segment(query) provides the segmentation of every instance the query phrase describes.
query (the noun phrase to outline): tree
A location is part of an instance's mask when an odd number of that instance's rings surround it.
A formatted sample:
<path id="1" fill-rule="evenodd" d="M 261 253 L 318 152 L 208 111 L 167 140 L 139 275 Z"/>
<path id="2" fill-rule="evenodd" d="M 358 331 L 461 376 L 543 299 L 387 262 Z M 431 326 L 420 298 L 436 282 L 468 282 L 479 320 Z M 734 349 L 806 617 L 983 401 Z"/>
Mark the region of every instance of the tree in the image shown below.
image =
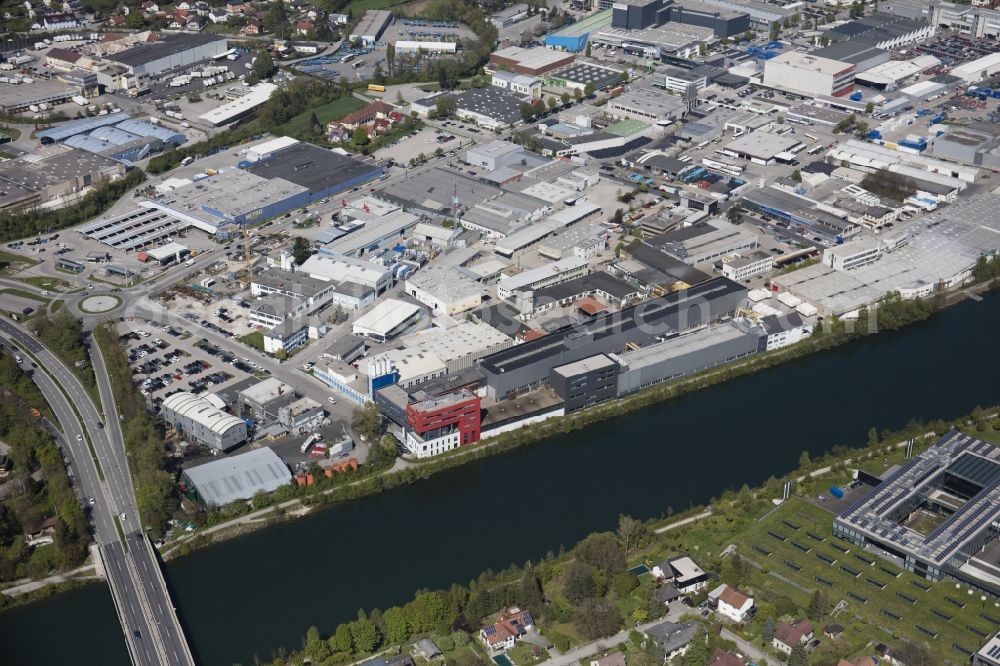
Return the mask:
<path id="1" fill-rule="evenodd" d="M 563 106 L 568 106 L 571 100 L 570 96 L 567 92 L 563 92 L 560 97 L 561 102 Z"/>
<path id="2" fill-rule="evenodd" d="M 435 106 L 436 111 L 439 118 L 443 118 L 450 117 L 457 110 L 457 105 L 453 97 L 449 95 L 440 95 L 437 99 Z"/>
<path id="3" fill-rule="evenodd" d="M 792 649 L 787 662 L 788 666 L 808 666 L 808 656 L 803 645 L 795 645 Z"/>
<path id="4" fill-rule="evenodd" d="M 269 52 L 265 50 L 258 53 L 252 67 L 252 73 L 260 80 L 268 79 L 275 73 L 276 69 L 272 58 Z"/>
<path id="5" fill-rule="evenodd" d="M 918 644 L 902 641 L 895 648 L 896 656 L 900 663 L 908 664 L 906 666 L 933 666 L 939 662 L 934 654 L 926 644 Z"/>
<path id="6" fill-rule="evenodd" d="M 351 428 L 369 441 L 377 441 L 381 429 L 382 419 L 381 414 L 377 406 L 373 402 L 368 402 L 363 406 L 356 409 L 352 416 Z"/>
<path id="7" fill-rule="evenodd" d="M 765 621 L 761 631 L 761 637 L 766 644 L 770 644 L 773 640 L 776 627 L 776 623 L 772 617 L 768 617 Z"/>
<path id="8" fill-rule="evenodd" d="M 574 88 L 573 90 L 573 94 L 574 98 L 578 101 L 582 99 L 583 95 L 582 91 L 578 88 Z"/>
<path id="9" fill-rule="evenodd" d="M 591 57 L 592 50 L 591 45 L 588 41 L 585 52 L 586 57 Z"/>
<path id="10" fill-rule="evenodd" d="M 550 96 L 547 101 L 547 105 L 550 111 L 555 109 L 559 103 L 556 97 Z"/>
<path id="11" fill-rule="evenodd" d="M 737 203 L 730 207 L 727 212 L 727 220 L 732 223 L 736 224 L 740 222 L 742 211 L 742 206 Z"/>
<path id="12" fill-rule="evenodd" d="M 826 590 L 817 589 L 813 593 L 809 603 L 808 614 L 811 619 L 818 622 L 826 615 L 829 605 L 829 597 Z"/>
<path id="13" fill-rule="evenodd" d="M 522 120 L 526 123 L 530 121 L 534 114 L 533 110 L 530 104 L 525 102 L 521 104 L 519 109 Z"/>
<path id="14" fill-rule="evenodd" d="M 350 623 L 350 631 L 357 653 L 367 654 L 371 653 L 379 647 L 381 638 L 375 624 L 369 619 L 360 619 Z"/>
<path id="15" fill-rule="evenodd" d="M 386 60 L 388 75 L 391 77 L 395 75 L 395 46 L 393 42 L 389 41 L 386 48 Z"/>
<path id="16" fill-rule="evenodd" d="M 334 634 L 328 641 L 332 650 L 337 653 L 351 654 L 354 650 L 354 643 L 349 624 L 339 624 Z"/>
<path id="17" fill-rule="evenodd" d="M 807 451 L 803 451 L 800 456 L 798 463 L 800 468 L 807 468 L 811 466 L 812 462 L 809 454 Z"/>
<path id="18" fill-rule="evenodd" d="M 579 605 L 584 601 L 595 596 L 597 592 L 597 587 L 591 567 L 579 561 L 573 561 L 566 568 L 563 574 L 563 593 L 571 603 Z"/>
<path id="19" fill-rule="evenodd" d="M 878 432 L 875 427 L 871 427 L 868 432 L 868 446 L 877 446 L 880 442 Z"/>
<path id="20" fill-rule="evenodd" d="M 606 599 L 590 599 L 585 602 L 575 623 L 582 636 L 587 639 L 592 640 L 613 634 L 622 627 L 622 617 L 616 606 L 610 601 Z"/>
<path id="21" fill-rule="evenodd" d="M 615 536 L 605 532 L 591 534 L 576 546 L 575 553 L 580 560 L 595 567 L 609 577 L 625 568 L 625 551 Z"/>
<path id="22" fill-rule="evenodd" d="M 366 127 L 359 126 L 353 131 L 352 138 L 352 143 L 357 146 L 366 146 L 370 141 Z"/>
<path id="23" fill-rule="evenodd" d="M 524 570 L 521 580 L 518 587 L 518 604 L 522 607 L 531 610 L 534 615 L 540 616 L 544 600 L 542 584 L 540 577 L 534 567 L 529 564 Z"/>
<path id="24" fill-rule="evenodd" d="M 791 173 L 790 177 L 797 182 L 802 182 L 802 176 L 800 170 L 796 169 Z"/>
<path id="25" fill-rule="evenodd" d="M 323 126 L 318 119 L 315 112 L 311 112 L 309 120 L 309 130 L 311 134 L 318 135 L 323 134 L 324 130 Z"/>
<path id="26" fill-rule="evenodd" d="M 584 88 L 584 93 L 583 93 L 586 97 L 590 97 L 594 92 L 594 87 L 592 83 L 588 82 Z"/>
<path id="27" fill-rule="evenodd" d="M 633 545 L 637 545 L 635 544 L 643 530 L 643 526 L 642 522 L 621 513 L 618 520 L 618 526 L 617 533 L 624 546 L 626 556 Z"/>
<path id="28" fill-rule="evenodd" d="M 875 106 L 874 102 L 868 102 L 866 105 L 865 109 L 865 113 L 866 115 L 870 115 L 874 112 Z"/>
<path id="29" fill-rule="evenodd" d="M 444 605 L 440 596 L 433 592 L 427 592 L 418 595 L 404 607 L 406 618 L 412 633 L 424 633 L 430 631 L 441 631 L 447 628 L 448 622 L 446 621 Z"/>

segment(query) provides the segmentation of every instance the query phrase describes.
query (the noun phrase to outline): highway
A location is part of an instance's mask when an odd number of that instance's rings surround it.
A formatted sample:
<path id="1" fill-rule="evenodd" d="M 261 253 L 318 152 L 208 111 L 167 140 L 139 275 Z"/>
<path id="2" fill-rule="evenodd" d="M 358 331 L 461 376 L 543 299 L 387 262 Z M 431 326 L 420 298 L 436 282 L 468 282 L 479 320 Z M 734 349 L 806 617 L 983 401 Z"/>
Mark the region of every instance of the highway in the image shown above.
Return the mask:
<path id="1" fill-rule="evenodd" d="M 157 560 L 149 541 L 143 534 L 137 511 L 123 442 L 103 360 L 98 353 L 93 355 L 103 403 L 110 406 L 109 416 L 114 419 L 104 427 L 97 425 L 104 421 L 89 395 L 75 375 L 31 334 L 10 320 L 0 318 L 0 335 L 23 356 L 22 367 L 29 370 L 62 428 L 64 451 L 76 487 L 89 511 L 105 574 L 109 582 L 132 662 L 140 666 L 173 665 L 187 666 L 194 663 L 172 604 Z"/>

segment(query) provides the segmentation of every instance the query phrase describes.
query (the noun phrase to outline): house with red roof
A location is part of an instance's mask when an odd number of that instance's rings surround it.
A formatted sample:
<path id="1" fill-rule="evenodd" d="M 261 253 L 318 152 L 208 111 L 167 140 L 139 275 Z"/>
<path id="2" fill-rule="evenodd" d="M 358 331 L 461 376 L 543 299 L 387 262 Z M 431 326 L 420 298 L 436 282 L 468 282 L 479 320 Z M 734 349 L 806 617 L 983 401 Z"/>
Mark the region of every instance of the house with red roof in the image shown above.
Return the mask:
<path id="1" fill-rule="evenodd" d="M 717 647 L 710 659 L 707 666 L 745 666 L 745 662 L 734 654 Z"/>
<path id="2" fill-rule="evenodd" d="M 250 35 L 254 36 L 263 34 L 263 25 L 262 21 L 255 17 L 250 17 L 245 25 L 241 28 L 240 33 L 242 35 Z"/>
<path id="3" fill-rule="evenodd" d="M 352 130 L 360 126 L 369 124 L 380 118 L 388 119 L 389 114 L 393 112 L 393 107 L 385 102 L 379 101 L 374 101 L 365 107 L 346 116 L 341 120 L 341 124 Z"/>
<path id="4" fill-rule="evenodd" d="M 726 619 L 742 624 L 750 618 L 754 611 L 754 600 L 736 589 L 724 584 L 709 593 L 709 599 L 715 601 L 717 613 Z"/>
<path id="5" fill-rule="evenodd" d="M 516 607 L 512 607 L 497 614 L 497 622 L 483 627 L 480 632 L 480 638 L 489 649 L 496 652 L 503 652 L 513 647 L 517 640 L 533 627 L 533 618 L 530 611 L 520 609 Z"/>
<path id="6" fill-rule="evenodd" d="M 795 646 L 807 643 L 812 639 L 814 634 L 812 625 L 810 621 L 806 619 L 800 619 L 790 624 L 783 622 L 778 623 L 775 629 L 772 641 L 772 646 L 779 651 L 786 654 L 790 654 Z"/>

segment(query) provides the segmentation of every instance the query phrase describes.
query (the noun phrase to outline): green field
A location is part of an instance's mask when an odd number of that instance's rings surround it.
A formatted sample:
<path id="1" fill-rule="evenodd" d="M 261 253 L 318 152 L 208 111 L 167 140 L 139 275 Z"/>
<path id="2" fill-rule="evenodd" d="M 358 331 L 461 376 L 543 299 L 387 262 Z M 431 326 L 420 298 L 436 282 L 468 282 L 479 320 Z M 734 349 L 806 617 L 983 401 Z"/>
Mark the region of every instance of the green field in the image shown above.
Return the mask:
<path id="1" fill-rule="evenodd" d="M 320 123 L 324 125 L 331 120 L 338 120 L 349 114 L 366 106 L 365 102 L 355 97 L 344 97 L 304 112 L 277 128 L 276 134 L 295 135 L 307 130 L 311 114 L 315 113 Z"/>
<path id="2" fill-rule="evenodd" d="M 0 265 L 5 264 L 24 264 L 30 266 L 32 266 L 39 262 L 32 259 L 19 255 L 0 250 Z"/>
<path id="3" fill-rule="evenodd" d="M 21 277 L 15 278 L 21 281 L 41 289 L 54 290 L 58 290 L 63 291 L 70 286 L 67 281 L 57 277 L 39 276 L 31 276 L 27 277 Z"/>
<path id="4" fill-rule="evenodd" d="M 932 583 L 854 546 L 831 536 L 833 514 L 807 501 L 794 497 L 735 538 L 740 555 L 759 566 L 752 575 L 753 587 L 779 591 L 805 607 L 814 589 L 825 589 L 829 593 L 831 610 L 840 600 L 848 602 L 846 610 L 830 620 L 848 626 L 851 620 L 857 620 L 866 635 L 855 638 L 888 641 L 897 638 L 927 644 L 944 663 L 968 663 L 967 651 L 976 651 L 987 635 L 996 630 L 995 624 L 981 615 L 995 617 L 998 613 L 991 602 L 988 611 L 977 595 L 969 596 L 966 589 L 956 590 L 954 582 Z"/>
<path id="5" fill-rule="evenodd" d="M 240 341 L 249 346 L 260 351 L 264 351 L 264 345 L 263 334 L 259 331 L 254 331 L 239 338 Z"/>

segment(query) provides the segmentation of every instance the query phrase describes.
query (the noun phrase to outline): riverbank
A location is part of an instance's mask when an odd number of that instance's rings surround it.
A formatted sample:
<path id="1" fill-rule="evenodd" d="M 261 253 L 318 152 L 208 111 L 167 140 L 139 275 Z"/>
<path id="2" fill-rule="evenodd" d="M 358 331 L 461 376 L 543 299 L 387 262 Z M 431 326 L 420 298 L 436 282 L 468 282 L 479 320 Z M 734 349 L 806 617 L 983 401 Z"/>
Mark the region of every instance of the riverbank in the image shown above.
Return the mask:
<path id="1" fill-rule="evenodd" d="M 249 502 L 225 508 L 227 512 L 244 511 L 249 512 L 190 534 L 180 536 L 177 543 L 168 544 L 161 554 L 165 560 L 184 556 L 206 546 L 246 534 L 251 531 L 307 515 L 313 507 L 335 505 L 425 480 L 437 474 L 534 444 L 549 438 L 579 431 L 598 423 L 654 407 L 685 395 L 853 342 L 870 335 L 879 335 L 877 326 L 871 326 L 865 313 L 858 321 L 828 321 L 817 327 L 813 335 L 794 345 L 750 356 L 739 361 L 691 375 L 674 382 L 653 386 L 627 397 L 606 402 L 563 416 L 558 416 L 423 460 L 411 460 L 357 479 L 319 478 L 316 485 L 291 489 L 301 495 L 272 507 L 256 508 Z M 901 301 L 904 312 L 890 312 L 888 306 L 883 307 L 884 317 L 891 322 L 890 331 L 923 321 L 964 300 L 970 292 L 989 292 L 990 284 L 983 283 L 927 301 Z"/>
<path id="2" fill-rule="evenodd" d="M 324 638 L 314 626 L 305 634 L 304 649 L 274 660 L 275 665 L 308 661 L 331 665 L 366 660 L 371 653 L 399 645 L 405 654 L 415 642 L 428 637 L 444 650 L 447 661 L 467 666 L 477 663 L 461 648 L 475 640 L 476 628 L 490 622 L 493 609 L 516 605 L 532 612 L 536 627 L 556 648 L 533 655 L 529 663 L 571 663 L 601 642 L 624 643 L 629 628 L 663 616 L 666 611 L 647 572 L 652 565 L 672 556 L 690 555 L 715 581 L 754 591 L 757 616 L 746 625 L 719 632 L 712 621 L 680 607 L 671 619 L 700 622 L 708 637 L 708 651 L 732 641 L 759 657 L 782 659 L 761 636 L 764 623 L 807 616 L 819 623 L 829 616 L 836 595 L 816 608 L 814 588 L 787 577 L 804 569 L 796 564 L 786 576 L 755 560 L 768 557 L 773 546 L 752 548 L 765 520 L 792 530 L 792 520 L 809 522 L 813 541 L 827 541 L 834 514 L 813 499 L 831 485 L 847 485 L 854 479 L 852 468 L 875 473 L 906 460 L 905 449 L 912 441 L 914 456 L 937 441 L 946 428 L 959 428 L 993 442 L 1000 441 L 1000 425 L 995 408 L 977 410 L 948 424 L 936 423 L 937 433 L 915 423 L 881 439 L 875 434 L 865 446 L 828 454 L 817 462 L 804 455 L 798 468 L 761 486 L 726 492 L 707 507 L 695 507 L 690 516 L 664 520 L 637 521 L 621 515 L 616 533 L 594 533 L 558 555 L 508 568 L 499 573 L 484 571 L 472 585 L 420 592 L 409 603 L 381 610 L 369 606 L 358 611 L 358 620 L 343 623 Z M 886 631 L 875 615 L 855 611 L 837 617 L 853 631 L 834 643 L 823 641 L 819 654 L 834 660 L 855 656 L 872 643 L 895 639 L 909 649 L 924 650 L 942 664 L 958 664 L 951 644 L 930 646 L 912 623 Z M 953 635 L 965 643 L 977 632 L 989 629 L 971 608 L 962 619 L 976 623 Z M 884 561 L 880 569 L 905 583 L 918 578 Z M 934 585 L 921 583 L 927 598 L 944 596 L 952 584 L 945 582 Z M 793 496 L 781 502 L 781 488 L 786 480 L 793 482 Z M 693 594 L 692 606 L 704 600 L 707 590 Z M 891 605 L 893 599 L 881 599 L 882 605 Z"/>
<path id="3" fill-rule="evenodd" d="M 199 664 L 253 663 L 255 656 L 266 659 L 281 647 L 300 649 L 303 630 L 313 624 L 326 636 L 340 623 L 356 618 L 359 606 L 385 608 L 406 603 L 417 589 L 443 589 L 475 579 L 485 570 L 502 571 L 512 562 L 536 561 L 584 538 L 589 532 L 614 528 L 621 512 L 642 520 L 672 519 L 744 485 L 773 487 L 773 496 L 780 496 L 780 477 L 798 466 L 804 450 L 819 468 L 827 452 L 847 452 L 842 446 L 866 442 L 871 426 L 899 430 L 913 417 L 926 421 L 968 414 L 978 403 L 1000 403 L 995 331 L 1000 327 L 1000 297 L 988 296 L 983 304 L 964 302 L 919 325 L 795 360 L 571 433 L 433 475 L 426 480 L 339 505 L 233 539 L 168 562 L 163 572 Z M 85 653 L 106 666 L 127 666 L 128 660 L 107 586 L 93 585 L 3 614 L 0 637 L 12 663 L 65 664 Z M 663 535 L 698 533 L 703 527 L 725 535 L 725 517 L 713 517 Z M 49 641 L 47 627 L 59 626 L 63 641 Z M 928 424 L 931 430 L 947 427 L 949 422 Z"/>

